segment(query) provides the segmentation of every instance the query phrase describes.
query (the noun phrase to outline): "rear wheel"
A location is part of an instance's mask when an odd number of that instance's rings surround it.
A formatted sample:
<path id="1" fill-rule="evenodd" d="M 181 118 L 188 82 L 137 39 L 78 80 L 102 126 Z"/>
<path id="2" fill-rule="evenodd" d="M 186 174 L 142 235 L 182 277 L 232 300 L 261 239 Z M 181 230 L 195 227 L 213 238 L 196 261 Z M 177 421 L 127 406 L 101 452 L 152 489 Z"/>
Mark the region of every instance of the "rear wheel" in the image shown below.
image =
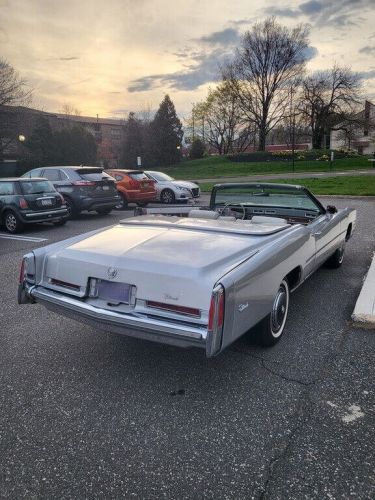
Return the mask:
<path id="1" fill-rule="evenodd" d="M 258 344 L 267 347 L 274 345 L 279 341 L 283 333 L 288 313 L 289 303 L 289 287 L 288 282 L 284 279 L 281 283 L 275 296 L 271 312 L 259 323 L 254 327 L 253 332 L 255 334 L 255 338 Z"/>
<path id="2" fill-rule="evenodd" d="M 105 215 L 109 214 L 112 210 L 112 208 L 108 208 L 104 209 L 97 209 L 96 212 L 100 215 Z"/>
<path id="3" fill-rule="evenodd" d="M 345 245 L 345 243 L 343 243 L 340 248 L 338 248 L 330 258 L 325 263 L 326 267 L 333 269 L 339 268 L 342 264 L 344 259 Z"/>
<path id="4" fill-rule="evenodd" d="M 175 201 L 175 196 L 174 192 L 170 189 L 164 189 L 161 193 L 160 198 L 163 203 L 168 204 L 173 204 Z"/>
<path id="5" fill-rule="evenodd" d="M 117 204 L 115 208 L 119 210 L 126 209 L 128 206 L 128 201 L 125 195 L 121 193 L 119 193 L 121 199 L 118 204 Z"/>
<path id="6" fill-rule="evenodd" d="M 68 212 L 68 217 L 71 218 L 75 218 L 79 213 L 75 205 L 69 197 L 68 199 L 65 195 L 64 197 Z"/>
<path id="7" fill-rule="evenodd" d="M 14 234 L 22 231 L 24 227 L 24 225 L 15 212 L 11 211 L 7 211 L 4 216 L 3 219 L 4 225 L 7 231 L 10 233 Z"/>

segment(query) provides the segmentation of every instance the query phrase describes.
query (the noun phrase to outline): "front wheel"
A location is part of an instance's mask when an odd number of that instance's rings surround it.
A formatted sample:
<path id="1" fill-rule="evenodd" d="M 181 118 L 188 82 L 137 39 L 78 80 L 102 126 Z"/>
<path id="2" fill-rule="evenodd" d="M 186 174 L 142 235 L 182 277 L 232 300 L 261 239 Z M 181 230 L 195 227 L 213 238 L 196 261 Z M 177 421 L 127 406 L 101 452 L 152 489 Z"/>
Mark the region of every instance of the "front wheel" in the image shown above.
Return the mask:
<path id="1" fill-rule="evenodd" d="M 22 222 L 18 217 L 13 211 L 7 211 L 4 216 L 3 220 L 5 227 L 8 232 L 13 234 L 21 232 L 23 230 L 24 226 Z"/>
<path id="2" fill-rule="evenodd" d="M 169 189 L 164 189 L 161 194 L 160 198 L 163 203 L 168 204 L 173 204 L 175 201 L 175 195 L 173 191 Z"/>
<path id="3" fill-rule="evenodd" d="M 275 345 L 280 339 L 284 331 L 286 321 L 289 307 L 289 297 L 290 295 L 288 282 L 284 279 L 280 284 L 272 305 L 271 313 L 266 316 L 263 320 L 254 327 L 255 338 L 258 344 L 267 347 Z"/>

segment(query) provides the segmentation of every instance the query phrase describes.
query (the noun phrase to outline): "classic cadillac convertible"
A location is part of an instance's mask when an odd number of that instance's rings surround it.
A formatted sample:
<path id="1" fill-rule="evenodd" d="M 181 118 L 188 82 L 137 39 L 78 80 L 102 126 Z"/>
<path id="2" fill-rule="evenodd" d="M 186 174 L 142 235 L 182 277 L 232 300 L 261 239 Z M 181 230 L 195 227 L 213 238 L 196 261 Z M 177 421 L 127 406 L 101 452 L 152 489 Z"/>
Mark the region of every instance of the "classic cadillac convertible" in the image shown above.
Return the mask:
<path id="1" fill-rule="evenodd" d="M 345 246 L 355 228 L 356 212 L 349 209 L 337 210 L 332 205 L 325 208 L 305 187 L 279 184 L 220 184 L 215 186 L 211 194 L 210 206 L 205 209 L 186 208 L 186 216 L 156 215 L 142 215 L 123 220 L 117 225 L 88 233 L 38 249 L 25 255 L 22 262 L 18 295 L 19 304 L 39 302 L 55 312 L 107 331 L 184 347 L 193 346 L 204 348 L 208 357 L 215 356 L 244 333 L 253 334 L 263 346 L 274 345 L 282 336 L 287 318 L 290 293 L 324 263 L 334 268 L 342 264 Z"/>

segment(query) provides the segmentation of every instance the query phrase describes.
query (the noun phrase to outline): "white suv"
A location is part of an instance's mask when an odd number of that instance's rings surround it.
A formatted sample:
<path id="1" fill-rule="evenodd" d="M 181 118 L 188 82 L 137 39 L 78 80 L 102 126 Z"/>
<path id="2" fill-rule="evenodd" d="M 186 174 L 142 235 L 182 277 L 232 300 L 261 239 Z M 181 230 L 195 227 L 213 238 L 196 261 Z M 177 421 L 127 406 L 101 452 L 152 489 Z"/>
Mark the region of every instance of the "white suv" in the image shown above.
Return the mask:
<path id="1" fill-rule="evenodd" d="M 176 180 L 163 172 L 153 171 L 144 171 L 145 174 L 151 179 L 155 181 L 155 185 L 157 192 L 157 199 L 166 204 L 171 204 L 179 200 L 187 200 L 199 197 L 200 195 L 200 189 L 198 185 L 192 182 Z"/>

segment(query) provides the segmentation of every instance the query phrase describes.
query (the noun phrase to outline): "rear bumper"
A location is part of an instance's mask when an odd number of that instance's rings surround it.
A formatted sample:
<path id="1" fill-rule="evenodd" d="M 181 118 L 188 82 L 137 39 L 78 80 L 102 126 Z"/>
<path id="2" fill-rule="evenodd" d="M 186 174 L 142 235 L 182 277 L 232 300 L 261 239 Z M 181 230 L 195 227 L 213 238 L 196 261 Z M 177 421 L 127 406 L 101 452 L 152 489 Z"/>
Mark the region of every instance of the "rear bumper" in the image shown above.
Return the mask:
<path id="1" fill-rule="evenodd" d="M 59 208 L 61 209 L 56 209 L 40 211 L 24 212 L 19 211 L 19 216 L 23 223 L 33 223 L 49 221 L 57 220 L 68 217 L 68 212 L 66 208 Z"/>
<path id="2" fill-rule="evenodd" d="M 134 192 L 130 192 L 132 191 L 124 193 L 124 194 L 127 198 L 129 202 L 137 203 L 138 202 L 148 202 L 155 201 L 156 199 L 156 192 Z"/>
<path id="3" fill-rule="evenodd" d="M 118 195 L 114 197 L 104 198 L 87 198 L 81 199 L 78 208 L 81 210 L 88 210 L 88 211 L 100 209 L 106 209 L 115 208 L 119 203 L 121 201 Z"/>
<path id="4" fill-rule="evenodd" d="M 73 319 L 98 329 L 128 336 L 181 347 L 197 347 L 204 348 L 208 357 L 212 355 L 206 348 L 212 343 L 207 342 L 207 328 L 162 320 L 139 314 L 125 314 L 94 307 L 78 299 L 55 292 L 39 286 L 32 286 L 24 282 L 19 285 L 18 298 L 19 303 L 39 302 L 49 309 L 59 314 Z"/>

